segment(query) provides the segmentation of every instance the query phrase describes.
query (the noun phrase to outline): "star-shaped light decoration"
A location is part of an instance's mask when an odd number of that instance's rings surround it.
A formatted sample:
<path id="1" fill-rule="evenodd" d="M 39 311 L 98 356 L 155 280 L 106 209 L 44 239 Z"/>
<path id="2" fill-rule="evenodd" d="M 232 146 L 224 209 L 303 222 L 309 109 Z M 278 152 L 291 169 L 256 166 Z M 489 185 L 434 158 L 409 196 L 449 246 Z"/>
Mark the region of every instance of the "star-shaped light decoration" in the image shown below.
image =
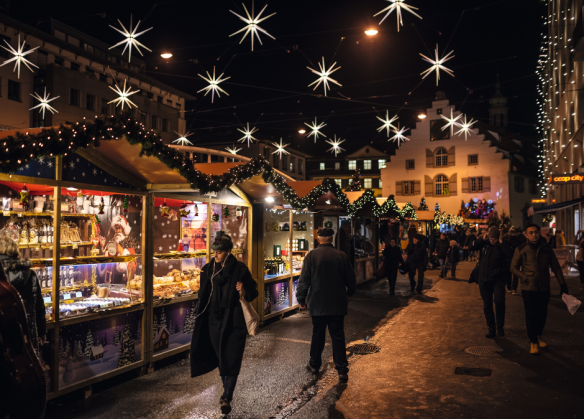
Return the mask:
<path id="1" fill-rule="evenodd" d="M 141 22 L 140 20 L 134 29 L 132 29 L 132 18 L 131 16 L 130 25 L 130 30 L 128 31 L 124 26 L 118 18 L 118 20 L 123 30 L 121 30 L 109 24 L 109 26 L 126 37 L 126 38 L 113 46 L 109 48 L 110 50 L 120 45 L 125 44 L 122 54 L 128 49 L 129 53 L 129 57 L 128 61 L 131 62 L 131 51 L 133 45 L 142 57 L 143 55 L 139 48 L 142 47 L 151 52 L 153 51 L 151 50 L 135 39 L 141 35 L 154 28 L 150 28 L 141 32 L 137 33 L 138 27 Z"/>
<path id="2" fill-rule="evenodd" d="M 13 57 L 5 61 L 0 67 L 5 65 L 14 61 L 15 65 L 13 71 L 17 71 L 19 79 L 20 77 L 20 67 L 22 63 L 34 73 L 34 71 L 29 65 L 29 64 L 37 68 L 37 66 L 24 57 L 34 51 L 39 47 L 32 48 L 25 52 L 24 51 L 26 41 L 23 41 L 22 45 L 20 45 L 20 33 L 18 36 L 18 47 L 19 48 L 15 49 L 8 43 L 7 39 L 3 41 L 9 46 L 7 48 L 1 45 L 0 46 L 1 47 L 13 55 Z"/>
<path id="3" fill-rule="evenodd" d="M 332 152 L 336 155 L 334 156 L 337 157 L 337 155 L 343 151 L 345 151 L 346 150 L 340 147 L 340 146 L 345 140 L 337 139 L 336 134 L 334 136 L 334 140 L 330 139 L 325 142 L 329 144 L 333 147 L 327 150 L 327 152 Z"/>
<path id="4" fill-rule="evenodd" d="M 126 80 L 124 80 L 124 86 L 121 90 L 116 83 L 115 87 L 109 86 L 111 89 L 119 95 L 119 97 L 107 103 L 115 103 L 116 108 L 121 102 L 121 109 L 123 110 L 126 104 L 131 110 L 132 106 L 137 107 L 137 105 L 130 100 L 128 97 L 140 91 L 138 90 L 132 92 L 130 87 L 126 88 Z"/>
<path id="5" fill-rule="evenodd" d="M 475 130 L 471 129 L 472 125 L 473 125 L 479 121 L 476 121 L 471 118 L 471 120 L 467 122 L 467 118 L 465 114 L 463 122 L 461 122 L 457 124 L 461 129 L 454 134 L 461 136 L 464 132 L 466 142 L 468 138 L 468 134 L 474 134 Z"/>
<path id="6" fill-rule="evenodd" d="M 387 129 L 387 136 L 388 138 L 390 134 L 390 130 L 397 128 L 392 124 L 398 119 L 398 116 L 396 115 L 390 119 L 389 116 L 388 111 L 386 111 L 386 118 L 385 120 L 378 116 L 377 115 L 377 119 L 384 123 L 383 124 L 383 125 L 376 130 L 380 133 L 383 129 Z"/>
<path id="7" fill-rule="evenodd" d="M 331 90 L 330 89 L 328 83 L 329 81 L 334 83 L 339 86 L 343 86 L 335 80 L 329 77 L 330 75 L 342 67 L 334 68 L 336 62 L 332 64 L 328 70 L 326 70 L 325 62 L 323 56 L 322 61 L 322 66 L 320 62 L 318 63 L 320 71 L 307 67 L 310 70 L 315 74 L 316 74 L 320 77 L 315 81 L 307 86 L 309 87 L 316 84 L 313 90 L 316 90 L 322 81 L 324 89 L 325 95 L 327 97 L 327 89 Z"/>
<path id="8" fill-rule="evenodd" d="M 314 142 L 316 143 L 317 138 L 321 135 L 326 138 L 326 137 L 327 136 L 320 132 L 320 129 L 327 125 L 324 122 L 320 124 L 317 123 L 316 117 L 312 125 L 307 124 L 309 123 L 303 123 L 311 129 L 311 132 L 307 134 L 307 137 L 314 136 Z"/>
<path id="9" fill-rule="evenodd" d="M 462 118 L 463 114 L 461 113 L 455 118 L 453 115 L 453 109 L 451 108 L 451 116 L 449 119 L 448 117 L 443 115 L 443 114 L 440 115 L 443 119 L 447 121 L 447 125 L 446 123 L 442 128 L 443 131 L 449 128 L 450 128 L 451 134 L 452 136 L 453 128 L 453 127 L 459 125 L 458 120 L 458 119 Z"/>
<path id="10" fill-rule="evenodd" d="M 438 45 L 436 45 L 435 54 L 435 60 L 433 60 L 420 53 L 424 60 L 433 65 L 429 68 L 420 74 L 423 75 L 424 80 L 432 71 L 436 71 L 436 84 L 438 87 L 438 82 L 440 78 L 440 70 L 442 70 L 453 77 L 454 77 L 453 71 L 443 66 L 445 62 L 455 57 L 450 55 L 455 51 L 450 52 L 442 58 L 439 58 L 438 49 Z"/>
<path id="11" fill-rule="evenodd" d="M 215 76 L 215 66 L 213 72 L 213 76 L 212 78 L 208 71 L 206 72 L 208 77 L 207 78 L 199 74 L 198 75 L 210 84 L 196 93 L 199 93 L 205 91 L 205 96 L 212 90 L 212 103 L 213 103 L 215 91 L 220 98 L 219 91 L 229 96 L 229 94 L 220 87 L 219 88 L 218 84 L 226 80 L 230 79 L 231 77 L 223 78 L 223 72 L 217 79 Z"/>
<path id="12" fill-rule="evenodd" d="M 33 92 L 35 93 L 30 95 L 41 103 L 29 109 L 29 111 L 40 107 L 39 112 L 40 114 L 42 111 L 42 118 L 45 119 L 45 111 L 48 110 L 53 114 L 59 112 L 55 108 L 48 104 L 61 96 L 59 96 L 49 99 L 50 94 L 47 94 L 45 86 L 44 96 L 42 98 L 37 92 Z"/>
<path id="13" fill-rule="evenodd" d="M 240 148 L 236 148 L 234 145 L 233 148 L 226 147 L 225 150 L 234 155 L 238 155 L 236 154 L 243 149 Z"/>
<path id="14" fill-rule="evenodd" d="M 398 127 L 391 130 L 395 135 L 388 140 L 389 141 L 396 141 L 399 148 L 401 142 L 409 141 L 409 139 L 403 135 L 403 134 L 411 128 L 409 128 L 404 127 L 400 128 L 400 124 L 398 122 Z"/>
<path id="15" fill-rule="evenodd" d="M 249 121 L 247 124 L 247 129 L 238 129 L 244 136 L 237 141 L 239 142 L 243 142 L 247 141 L 248 148 L 253 141 L 259 141 L 253 137 L 253 134 L 259 130 L 255 127 L 250 130 L 249 125 Z"/>
<path id="16" fill-rule="evenodd" d="M 252 1 L 252 10 L 251 17 L 245 6 L 245 4 L 243 4 L 244 9 L 247 16 L 247 19 L 231 10 L 229 11 L 238 17 L 238 18 L 247 24 L 244 28 L 230 35 L 230 37 L 245 31 L 244 35 L 240 42 L 240 44 L 243 42 L 247 35 L 251 33 L 251 50 L 254 51 L 254 35 L 256 36 L 261 45 L 263 45 L 258 32 L 259 31 L 263 33 L 273 39 L 275 38 L 257 25 L 263 21 L 276 14 L 274 13 L 270 15 L 263 18 L 260 18 L 262 14 L 267 7 L 267 3 L 258 15 L 254 17 L 254 4 Z"/>
<path id="17" fill-rule="evenodd" d="M 379 24 L 381 24 L 395 9 L 397 18 L 397 27 L 398 33 L 400 29 L 400 25 L 403 26 L 402 15 L 401 10 L 402 8 L 407 11 L 421 19 L 423 18 L 412 10 L 419 10 L 418 8 L 405 4 L 403 0 L 386 0 L 391 3 L 390 5 L 373 16 L 377 16 L 387 11 L 387 12 Z"/>
<path id="18" fill-rule="evenodd" d="M 275 142 L 271 143 L 276 147 L 276 150 L 271 154 L 279 154 L 280 159 L 282 158 L 282 154 L 290 154 L 286 149 L 285 151 L 285 147 L 286 147 L 290 144 L 282 144 L 282 137 L 279 144 Z"/>
<path id="19" fill-rule="evenodd" d="M 193 144 L 188 140 L 189 135 L 190 136 L 194 134 L 190 132 L 181 132 L 173 131 L 180 137 L 172 142 L 183 146 L 189 146 Z"/>

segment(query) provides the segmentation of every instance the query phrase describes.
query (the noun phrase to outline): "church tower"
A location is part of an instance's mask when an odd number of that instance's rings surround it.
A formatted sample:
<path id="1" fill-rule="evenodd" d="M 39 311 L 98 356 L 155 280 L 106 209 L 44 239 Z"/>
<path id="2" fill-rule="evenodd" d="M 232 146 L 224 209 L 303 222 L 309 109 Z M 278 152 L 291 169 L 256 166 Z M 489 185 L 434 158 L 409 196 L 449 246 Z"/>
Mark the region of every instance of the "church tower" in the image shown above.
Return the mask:
<path id="1" fill-rule="evenodd" d="M 497 73 L 496 91 L 493 97 L 489 100 L 490 106 L 489 110 L 490 118 L 490 124 L 493 126 L 500 127 L 505 129 L 507 125 L 507 114 L 508 110 L 507 103 L 507 98 L 501 93 L 500 88 L 499 76 Z"/>

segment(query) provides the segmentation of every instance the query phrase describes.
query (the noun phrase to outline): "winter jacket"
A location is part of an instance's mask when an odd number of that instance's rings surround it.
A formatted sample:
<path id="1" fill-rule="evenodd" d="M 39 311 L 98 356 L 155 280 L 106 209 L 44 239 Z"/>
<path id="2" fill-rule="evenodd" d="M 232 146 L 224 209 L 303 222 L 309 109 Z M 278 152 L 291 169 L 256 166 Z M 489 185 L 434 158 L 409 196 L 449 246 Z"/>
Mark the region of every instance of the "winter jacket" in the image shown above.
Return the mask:
<path id="1" fill-rule="evenodd" d="M 0 255 L 0 261 L 5 271 L 9 281 L 19 293 L 23 301 L 24 305 L 33 348 L 37 351 L 39 350 L 39 337 L 46 336 L 46 323 L 44 303 L 41 292 L 41 287 L 35 272 L 30 269 L 32 265 L 31 261 L 27 259 L 20 259 L 12 258 L 6 255 Z"/>
<path id="2" fill-rule="evenodd" d="M 516 234 L 517 235 L 505 234 L 502 240 L 502 244 L 506 245 L 511 253 L 511 257 L 509 260 L 509 264 L 508 268 L 510 271 L 510 268 L 512 257 L 515 251 L 520 245 L 524 244 L 527 240 L 524 235 Z"/>
<path id="3" fill-rule="evenodd" d="M 211 278 L 213 262 L 207 264 L 201 269 L 200 283 L 199 302 L 195 308 L 196 319 L 193 332 L 190 351 L 191 377 L 196 377 L 208 373 L 219 367 L 220 375 L 234 376 L 239 375 L 244 352 L 247 333 L 247 328 L 240 300 L 240 295 L 236 288 L 236 283 L 241 281 L 246 292 L 245 299 L 250 302 L 258 297 L 257 285 L 246 265 L 236 260 L 233 255 L 229 255 L 225 261 L 223 277 L 229 279 L 224 288 L 227 292 L 227 298 L 228 306 L 224 313 L 220 329 L 220 356 L 217 356 L 210 339 L 208 317 L 211 310 Z"/>
<path id="4" fill-rule="evenodd" d="M 566 245 L 566 240 L 563 234 L 558 234 L 557 232 L 555 236 L 556 240 L 556 248 L 561 248 L 561 247 Z"/>
<path id="5" fill-rule="evenodd" d="M 437 254 L 438 259 L 446 259 L 447 254 L 450 246 L 448 240 L 446 239 L 439 239 L 436 244 L 435 251 Z"/>
<path id="6" fill-rule="evenodd" d="M 468 247 L 472 246 L 477 239 L 477 236 L 473 233 L 467 235 L 464 244 L 464 246 Z"/>
<path id="7" fill-rule="evenodd" d="M 550 291 L 550 268 L 561 286 L 566 283 L 558 260 L 551 246 L 547 243 L 545 239 L 541 238 L 535 246 L 528 242 L 518 247 L 515 251 L 511 265 L 511 272 L 520 279 L 520 289 L 527 291 Z"/>
<path id="8" fill-rule="evenodd" d="M 480 251 L 478 279 L 479 281 L 490 282 L 507 281 L 510 273 L 508 267 L 512 257 L 512 254 L 508 246 L 498 242 L 493 246 L 488 239 L 478 238 L 473 246 L 469 247 L 469 250 L 474 251 Z"/>
<path id="9" fill-rule="evenodd" d="M 456 264 L 460 262 L 460 249 L 458 245 L 456 245 L 452 247 L 449 247 L 447 255 L 447 259 L 449 263 L 454 264 Z"/>
<path id="10" fill-rule="evenodd" d="M 391 269 L 396 270 L 399 266 L 403 264 L 402 249 L 397 245 L 393 247 L 387 244 L 383 251 L 383 264 L 386 270 Z"/>
<path id="11" fill-rule="evenodd" d="M 356 290 L 356 279 L 355 272 L 344 253 L 336 249 L 330 244 L 320 244 L 317 248 L 309 252 L 305 257 L 297 289 L 297 300 L 300 305 L 306 304 L 308 295 L 309 316 L 343 316 L 348 314 L 348 297 L 354 294 Z"/>
<path id="12" fill-rule="evenodd" d="M 414 265 L 417 267 L 426 267 L 428 264 L 428 253 L 425 245 L 422 241 L 418 241 L 416 245 L 413 242 L 408 245 L 405 251 L 407 255 L 406 264 L 410 265 Z"/>

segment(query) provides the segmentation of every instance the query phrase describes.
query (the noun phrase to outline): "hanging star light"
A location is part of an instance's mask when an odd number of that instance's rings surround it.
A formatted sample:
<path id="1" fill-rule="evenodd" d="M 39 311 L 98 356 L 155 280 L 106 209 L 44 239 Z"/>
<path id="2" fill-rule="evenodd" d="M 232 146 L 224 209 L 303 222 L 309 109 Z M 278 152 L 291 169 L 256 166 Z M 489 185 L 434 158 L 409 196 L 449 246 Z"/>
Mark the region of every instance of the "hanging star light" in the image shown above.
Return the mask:
<path id="1" fill-rule="evenodd" d="M 126 90 L 126 80 L 124 80 L 124 88 L 120 89 L 116 83 L 115 87 L 109 86 L 115 92 L 119 95 L 119 97 L 107 103 L 115 103 L 116 108 L 121 102 L 121 108 L 123 111 L 125 103 L 131 110 L 132 106 L 137 107 L 137 105 L 130 100 L 129 97 L 131 95 L 140 92 L 137 90 L 132 92 L 130 86 Z"/>
<path id="2" fill-rule="evenodd" d="M 185 132 L 181 132 L 173 131 L 180 137 L 172 142 L 183 146 L 189 146 L 193 144 L 188 139 L 189 135 L 190 136 L 194 134 L 190 132 L 183 133 Z"/>
<path id="3" fill-rule="evenodd" d="M 439 58 L 438 49 L 438 45 L 436 45 L 435 54 L 435 60 L 433 60 L 420 53 L 424 60 L 433 65 L 429 68 L 420 74 L 423 75 L 424 80 L 432 71 L 436 71 L 436 84 L 438 87 L 438 82 L 440 78 L 440 70 L 444 71 L 453 77 L 454 77 L 453 71 L 443 66 L 445 62 L 455 57 L 450 55 L 455 51 L 452 51 L 442 58 Z"/>
<path id="4" fill-rule="evenodd" d="M 472 125 L 473 125 L 479 121 L 476 121 L 471 118 L 471 120 L 467 122 L 467 117 L 465 114 L 463 122 L 457 124 L 461 129 L 454 134 L 461 136 L 463 132 L 465 136 L 465 141 L 467 141 L 468 134 L 474 134 L 475 130 L 471 129 Z"/>
<path id="5" fill-rule="evenodd" d="M 243 150 L 240 148 L 236 148 L 234 145 L 233 148 L 226 147 L 225 149 L 230 153 L 234 155 L 236 155 L 239 151 Z"/>
<path id="6" fill-rule="evenodd" d="M 390 119 L 389 118 L 388 111 L 386 111 L 386 118 L 385 120 L 378 116 L 377 115 L 377 119 L 384 123 L 383 124 L 383 125 L 376 130 L 380 133 L 383 129 L 387 129 L 387 135 L 389 138 L 390 129 L 394 129 L 396 128 L 392 123 L 396 121 L 399 117 L 396 115 Z"/>
<path id="7" fill-rule="evenodd" d="M 337 139 L 336 134 L 334 136 L 334 140 L 330 139 L 325 142 L 329 144 L 333 147 L 327 150 L 327 152 L 332 152 L 336 155 L 334 156 L 337 157 L 337 155 L 343 151 L 345 151 L 346 150 L 340 147 L 340 146 L 345 140 Z"/>
<path id="8" fill-rule="evenodd" d="M 446 129 L 450 128 L 451 134 L 452 135 L 454 125 L 455 126 L 459 126 L 458 119 L 462 118 L 463 114 L 461 113 L 455 118 L 453 115 L 453 110 L 451 106 L 451 117 L 449 118 L 447 117 L 442 114 L 439 116 L 448 122 L 442 127 L 442 131 L 446 130 Z"/>
<path id="9" fill-rule="evenodd" d="M 409 139 L 403 135 L 404 133 L 410 129 L 411 128 L 402 127 L 400 130 L 400 125 L 398 122 L 398 127 L 391 130 L 395 135 L 388 140 L 389 141 L 396 141 L 399 148 L 401 142 L 409 141 Z"/>
<path id="10" fill-rule="evenodd" d="M 314 142 L 316 143 L 317 138 L 321 135 L 326 138 L 326 137 L 327 136 L 320 132 L 320 129 L 327 125 L 324 122 L 318 125 L 317 124 L 317 119 L 316 117 L 312 125 L 307 124 L 309 123 L 303 123 L 307 126 L 312 130 L 311 132 L 307 134 L 307 137 L 314 136 Z"/>
<path id="11" fill-rule="evenodd" d="M 109 48 L 110 50 L 120 45 L 125 44 L 125 46 L 122 52 L 122 56 L 125 52 L 127 48 L 129 52 L 129 57 L 128 61 L 131 62 L 131 50 L 133 45 L 142 57 L 143 55 L 139 48 L 140 46 L 151 52 L 153 51 L 151 50 L 135 39 L 141 35 L 152 29 L 152 27 L 148 29 L 141 32 L 137 33 L 138 27 L 141 22 L 140 20 L 134 29 L 132 29 L 132 17 L 131 15 L 130 26 L 129 32 L 124 26 L 118 18 L 118 20 L 123 30 L 121 30 L 109 24 L 109 26 L 126 37 L 126 38 L 113 46 Z"/>
<path id="12" fill-rule="evenodd" d="M 407 11 L 421 19 L 423 18 L 412 10 L 419 10 L 418 8 L 405 4 L 403 0 L 386 0 L 392 3 L 391 5 L 382 10 L 373 16 L 377 16 L 387 11 L 386 15 L 382 19 L 379 24 L 381 24 L 395 9 L 397 18 L 397 27 L 398 33 L 400 29 L 400 25 L 403 26 L 402 15 L 401 8 Z"/>
<path id="13" fill-rule="evenodd" d="M 327 89 L 331 90 L 330 89 L 328 83 L 329 81 L 334 83 L 339 86 L 343 86 L 335 80 L 329 77 L 334 72 L 341 68 L 341 67 L 334 69 L 336 62 L 332 64 L 328 70 L 326 70 L 325 62 L 323 56 L 322 61 L 322 66 L 320 62 L 318 63 L 320 70 L 320 72 L 314 69 L 307 67 L 310 70 L 315 74 L 320 76 L 317 80 L 307 86 L 309 87 L 316 83 L 316 84 L 313 90 L 316 90 L 322 81 L 324 89 L 325 95 L 327 97 Z"/>
<path id="14" fill-rule="evenodd" d="M 255 127 L 250 130 L 249 127 L 249 121 L 247 124 L 247 129 L 238 129 L 244 136 L 237 141 L 239 142 L 243 142 L 247 141 L 248 148 L 253 141 L 259 141 L 253 137 L 253 134 L 259 130 Z"/>
<path id="15" fill-rule="evenodd" d="M 238 18 L 247 24 L 244 28 L 230 35 L 230 37 L 245 31 L 244 35 L 240 42 L 240 44 L 243 42 L 247 35 L 251 33 L 251 50 L 254 51 L 254 35 L 256 36 L 261 45 L 263 45 L 258 32 L 259 31 L 263 33 L 271 38 L 275 40 L 275 38 L 257 25 L 263 21 L 276 14 L 274 13 L 270 15 L 263 18 L 260 18 L 262 14 L 267 7 L 267 3 L 258 15 L 254 18 L 254 4 L 252 0 L 252 10 L 251 17 L 247 10 L 245 4 L 243 4 L 244 9 L 247 16 L 247 19 L 231 10 L 229 11 L 238 17 Z"/>
<path id="16" fill-rule="evenodd" d="M 53 114 L 59 112 L 55 108 L 48 104 L 61 96 L 59 96 L 49 99 L 50 94 L 47 94 L 45 86 L 44 96 L 42 98 L 37 92 L 33 92 L 35 93 L 30 95 L 41 103 L 29 109 L 29 111 L 40 107 L 39 112 L 40 114 L 42 111 L 42 118 L 45 119 L 45 111 L 48 110 Z"/>
<path id="17" fill-rule="evenodd" d="M 209 91 L 212 91 L 212 104 L 214 100 L 214 95 L 216 91 L 219 98 L 220 96 L 219 91 L 229 96 L 229 94 L 220 87 L 219 88 L 218 84 L 231 78 L 229 77 L 223 79 L 223 72 L 217 79 L 215 76 L 215 66 L 213 72 L 213 76 L 212 78 L 208 71 L 206 72 L 208 77 L 207 78 L 199 74 L 198 75 L 210 84 L 196 93 L 199 93 L 205 91 L 205 97 Z"/>
<path id="18" fill-rule="evenodd" d="M 282 154 L 291 154 L 284 148 L 290 144 L 282 144 L 282 137 L 279 144 L 275 142 L 271 143 L 276 147 L 276 150 L 271 154 L 279 154 L 280 159 L 282 158 Z"/>
<path id="19" fill-rule="evenodd" d="M 20 45 L 20 33 L 18 37 L 17 49 L 14 49 L 5 38 L 4 42 L 8 45 L 9 49 L 1 45 L 0 46 L 1 47 L 15 56 L 5 61 L 0 67 L 14 61 L 15 65 L 13 72 L 17 69 L 18 77 L 20 79 L 20 67 L 22 63 L 34 73 L 34 71 L 29 65 L 29 64 L 37 68 L 37 66 L 24 57 L 39 48 L 38 46 L 29 50 L 25 52 L 24 51 L 26 41 L 23 41 L 22 45 Z"/>

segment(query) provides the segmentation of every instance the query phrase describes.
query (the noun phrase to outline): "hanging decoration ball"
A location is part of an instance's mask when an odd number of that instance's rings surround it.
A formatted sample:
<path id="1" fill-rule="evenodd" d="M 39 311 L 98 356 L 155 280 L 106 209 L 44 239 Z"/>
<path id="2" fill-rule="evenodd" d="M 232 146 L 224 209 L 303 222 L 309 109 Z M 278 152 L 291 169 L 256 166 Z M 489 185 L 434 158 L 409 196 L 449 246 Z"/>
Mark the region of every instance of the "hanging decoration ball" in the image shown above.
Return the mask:
<path id="1" fill-rule="evenodd" d="M 227 205 L 225 205 L 223 209 L 223 214 L 225 218 L 229 218 L 230 214 L 231 216 L 229 209 Z"/>
<path id="2" fill-rule="evenodd" d="M 20 193 L 20 203 L 22 207 L 26 210 L 28 209 L 29 205 L 29 191 L 25 184 L 23 187 L 23 188 Z"/>
<path id="3" fill-rule="evenodd" d="M 104 210 L 103 212 L 105 205 L 104 199 L 102 196 L 101 201 L 98 206 L 99 211 L 98 213 L 99 215 L 103 215 L 104 214 Z"/>
<path id="4" fill-rule="evenodd" d="M 124 196 L 123 207 L 123 212 L 126 213 L 128 212 L 128 203 L 127 196 Z"/>
<path id="5" fill-rule="evenodd" d="M 194 215 L 195 217 L 199 216 L 199 213 L 198 206 L 199 205 L 195 204 L 194 209 L 195 214 Z"/>
<path id="6" fill-rule="evenodd" d="M 159 209 L 160 212 L 162 217 L 169 217 L 170 208 L 168 206 L 165 200 L 161 205 Z"/>
<path id="7" fill-rule="evenodd" d="M 215 213 L 213 213 L 212 217 L 212 221 L 214 222 L 218 222 L 219 220 L 219 214 Z"/>
<path id="8" fill-rule="evenodd" d="M 184 203 L 179 207 L 179 212 L 181 217 L 185 217 L 189 215 L 191 211 L 190 210 L 186 211 L 187 205 L 188 204 Z"/>
<path id="9" fill-rule="evenodd" d="M 242 210 L 239 206 L 236 210 L 236 216 L 237 220 L 242 220 Z"/>

